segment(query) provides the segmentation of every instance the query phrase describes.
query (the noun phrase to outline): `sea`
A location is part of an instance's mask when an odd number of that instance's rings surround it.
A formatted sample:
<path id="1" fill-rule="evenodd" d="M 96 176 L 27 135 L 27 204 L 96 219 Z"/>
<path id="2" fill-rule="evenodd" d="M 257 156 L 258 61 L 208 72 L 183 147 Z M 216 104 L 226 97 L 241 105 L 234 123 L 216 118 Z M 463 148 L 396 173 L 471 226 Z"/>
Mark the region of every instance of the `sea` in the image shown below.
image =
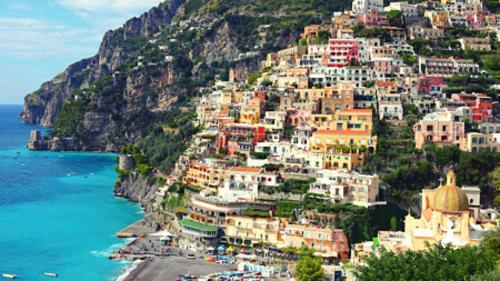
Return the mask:
<path id="1" fill-rule="evenodd" d="M 120 261 L 110 261 L 107 256 L 128 241 L 114 237 L 116 232 L 142 217 L 140 206 L 113 196 L 113 188 L 116 177 L 114 169 L 116 165 L 115 154 L 59 152 L 39 152 L 29 151 L 24 147 L 32 129 L 44 130 L 36 126 L 23 124 L 17 117 L 22 110 L 22 106 L 14 105 L 0 105 L 0 273 L 13 273 L 17 275 L 17 280 L 34 280 L 102 281 L 115 280 L 130 268 L 131 263 Z M 44 272 L 58 273 L 59 277 L 53 278 L 44 276 Z"/>

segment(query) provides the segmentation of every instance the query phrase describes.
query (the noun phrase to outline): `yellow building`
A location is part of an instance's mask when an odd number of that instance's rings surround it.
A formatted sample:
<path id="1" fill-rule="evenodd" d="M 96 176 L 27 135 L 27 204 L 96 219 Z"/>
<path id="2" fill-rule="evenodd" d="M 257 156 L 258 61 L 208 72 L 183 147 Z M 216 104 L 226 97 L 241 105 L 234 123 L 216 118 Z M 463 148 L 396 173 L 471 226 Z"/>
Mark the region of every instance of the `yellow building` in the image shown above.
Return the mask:
<path id="1" fill-rule="evenodd" d="M 219 185 L 223 180 L 226 172 L 224 168 L 220 167 L 213 167 L 205 165 L 192 161 L 186 175 L 184 178 L 184 183 L 199 186 L 206 189 L 214 189 L 216 190 Z"/>
<path id="2" fill-rule="evenodd" d="M 255 124 L 259 122 L 260 121 L 261 107 L 261 100 L 257 98 L 253 98 L 249 100 L 247 104 L 242 105 L 240 111 L 240 118 L 239 122 L 241 123 L 248 124 Z"/>
<path id="3" fill-rule="evenodd" d="M 354 130 L 371 131 L 373 126 L 373 114 L 371 109 L 348 109 L 340 112 L 336 113 L 335 118 L 336 122 L 335 127 L 336 130 Z"/>
<path id="4" fill-rule="evenodd" d="M 373 114 L 371 109 L 346 109 L 333 114 L 311 114 L 311 122 L 310 126 L 314 128 L 328 130 L 346 130 L 367 131 L 371 132 L 373 125 Z"/>
<path id="5" fill-rule="evenodd" d="M 344 103 L 348 104 L 349 106 L 352 105 L 354 92 L 352 83 L 346 82 L 341 82 L 330 87 L 318 88 L 299 88 L 294 90 L 298 95 L 299 99 L 304 100 L 314 101 L 318 101 L 319 99 L 336 97 Z M 339 109 L 343 109 L 343 107 Z"/>
<path id="6" fill-rule="evenodd" d="M 447 175 L 446 184 L 442 185 L 435 189 L 422 189 L 422 213 L 420 218 L 415 218 L 410 214 L 406 216 L 405 223 L 405 231 L 409 248 L 413 250 L 421 250 L 426 248 L 426 243 L 433 244 L 440 243 L 444 245 L 449 244 L 454 247 L 461 247 L 469 245 L 475 245 L 479 243 L 481 238 L 481 233 L 485 229 L 480 225 L 476 224 L 476 220 L 472 217 L 468 198 L 465 192 L 456 185 L 456 174 L 451 170 Z"/>
<path id="7" fill-rule="evenodd" d="M 226 218 L 225 229 L 225 235 L 230 243 L 234 243 L 250 245 L 261 243 L 266 243 L 275 245 L 278 244 L 278 235 L 280 228 L 280 218 L 258 218 L 242 216 L 229 216 Z"/>
<path id="8" fill-rule="evenodd" d="M 437 11 L 427 11 L 425 12 L 425 16 L 429 18 L 433 27 L 436 28 L 442 29 L 451 26 L 449 16 L 447 11 L 445 10 L 441 10 Z"/>
<path id="9" fill-rule="evenodd" d="M 323 169 L 335 170 L 340 169 L 351 171 L 359 167 L 363 166 L 365 157 L 365 154 L 359 151 L 348 151 L 350 152 L 336 151 L 338 152 L 323 153 Z"/>
<path id="10" fill-rule="evenodd" d="M 367 148 L 372 153 L 376 150 L 377 136 L 372 136 L 370 131 L 349 129 L 347 130 L 319 130 L 313 133 L 312 137 L 310 139 L 309 144 L 310 150 L 326 153 L 333 152 L 347 147 L 352 148 Z"/>
<path id="11" fill-rule="evenodd" d="M 311 114 L 310 123 L 309 125 L 314 128 L 319 129 L 325 129 L 333 127 L 335 115 L 333 114 Z"/>

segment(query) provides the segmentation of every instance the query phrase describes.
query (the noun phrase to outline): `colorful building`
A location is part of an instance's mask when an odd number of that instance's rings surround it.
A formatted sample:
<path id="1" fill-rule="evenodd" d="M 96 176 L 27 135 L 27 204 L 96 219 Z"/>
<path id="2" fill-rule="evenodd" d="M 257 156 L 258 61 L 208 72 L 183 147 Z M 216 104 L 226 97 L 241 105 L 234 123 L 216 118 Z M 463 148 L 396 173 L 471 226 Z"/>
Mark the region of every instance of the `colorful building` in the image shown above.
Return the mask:
<path id="1" fill-rule="evenodd" d="M 378 26 L 387 26 L 388 22 L 387 17 L 376 10 L 370 10 L 367 12 L 357 16 L 357 20 L 359 24 L 369 27 Z"/>
<path id="2" fill-rule="evenodd" d="M 206 164 L 199 163 L 196 161 L 191 161 L 189 168 L 185 177 L 184 178 L 184 183 L 201 187 L 205 189 L 211 189 L 216 190 L 224 178 L 226 169 L 225 165 L 218 165 L 221 163 L 215 163 L 215 161 L 212 161 Z"/>
<path id="3" fill-rule="evenodd" d="M 359 60 L 359 41 L 356 39 L 330 39 L 329 42 L 330 53 L 329 64 L 327 64 L 331 67 L 343 67 L 348 65 L 352 63 L 357 63 Z"/>
<path id="4" fill-rule="evenodd" d="M 323 226 L 310 224 L 305 225 L 303 224 L 295 224 L 287 222 L 282 228 L 280 232 L 280 245 L 282 248 L 287 247 L 297 248 L 306 247 L 310 248 L 320 253 L 323 253 L 322 257 L 328 257 L 344 259 L 349 259 L 349 249 L 347 236 L 342 229 L 334 229 L 327 226 Z"/>
<path id="5" fill-rule="evenodd" d="M 344 147 L 353 148 L 367 148 L 372 154 L 376 149 L 377 137 L 371 135 L 371 131 L 361 130 L 349 129 L 347 130 L 319 130 L 314 132 L 309 142 L 309 146 L 312 151 L 327 153 L 339 150 Z"/>
<path id="6" fill-rule="evenodd" d="M 461 92 L 463 93 L 453 94 L 451 96 L 452 101 L 461 102 L 468 106 L 472 109 L 472 120 L 478 122 L 486 121 L 490 121 L 493 117 L 493 99 L 486 94 L 476 93 L 467 93 Z"/>
<path id="7" fill-rule="evenodd" d="M 257 143 L 266 139 L 265 127 L 261 125 L 257 125 L 234 123 L 229 123 L 231 124 L 226 124 L 222 131 L 218 134 L 217 141 L 217 150 L 219 151 L 222 149 L 227 150 L 228 155 L 232 155 L 236 152 L 243 153 L 249 153 L 251 150 Z"/>
<path id="8" fill-rule="evenodd" d="M 225 237 L 229 243 L 240 244 L 251 246 L 264 243 L 277 246 L 280 228 L 280 219 L 273 217 L 265 218 L 242 216 L 228 216 L 225 221 Z"/>
<path id="9" fill-rule="evenodd" d="M 322 168 L 329 170 L 336 170 L 341 169 L 351 171 L 359 167 L 363 166 L 365 158 L 365 153 L 358 150 L 351 150 L 347 151 L 339 150 L 341 151 L 336 151 L 328 153 L 323 153 L 323 164 Z"/>
<path id="10" fill-rule="evenodd" d="M 418 93 L 421 95 L 440 95 L 444 92 L 443 91 L 447 86 L 447 85 L 443 77 L 439 76 L 421 76 L 423 77 L 419 77 L 418 88 Z"/>
<path id="11" fill-rule="evenodd" d="M 490 51 L 491 49 L 490 38 L 488 37 L 484 38 L 468 37 L 464 37 L 457 40 L 461 43 L 461 46 L 462 50 L 483 51 Z"/>
<path id="12" fill-rule="evenodd" d="M 259 122 L 260 120 L 261 111 L 261 107 L 264 103 L 258 98 L 253 98 L 248 101 L 248 103 L 241 105 L 240 110 L 239 122 L 245 124 L 255 124 Z"/>
<path id="13" fill-rule="evenodd" d="M 460 146 L 465 134 L 463 114 L 457 111 L 450 111 L 447 110 L 443 111 L 437 111 L 433 113 L 427 114 L 424 118 L 414 125 L 415 141 L 416 148 L 421 149 L 423 145 L 426 141 L 441 145 L 451 145 Z"/>

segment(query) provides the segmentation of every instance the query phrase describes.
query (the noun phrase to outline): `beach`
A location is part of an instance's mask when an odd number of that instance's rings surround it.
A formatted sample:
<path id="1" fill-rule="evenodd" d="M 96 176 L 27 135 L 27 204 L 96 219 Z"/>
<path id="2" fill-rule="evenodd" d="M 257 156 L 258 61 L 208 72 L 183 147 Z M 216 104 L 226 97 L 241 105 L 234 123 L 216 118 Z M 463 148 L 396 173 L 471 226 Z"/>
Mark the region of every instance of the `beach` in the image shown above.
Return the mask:
<path id="1" fill-rule="evenodd" d="M 141 263 L 133 270 L 130 273 L 123 281 L 166 281 L 164 280 L 172 281 L 176 280 L 179 275 L 185 275 L 185 274 L 197 276 L 226 271 L 232 271 L 237 269 L 236 265 L 224 265 L 206 262 L 199 258 L 193 260 L 185 257 L 171 256 L 167 257 L 161 257 L 148 259 Z"/>

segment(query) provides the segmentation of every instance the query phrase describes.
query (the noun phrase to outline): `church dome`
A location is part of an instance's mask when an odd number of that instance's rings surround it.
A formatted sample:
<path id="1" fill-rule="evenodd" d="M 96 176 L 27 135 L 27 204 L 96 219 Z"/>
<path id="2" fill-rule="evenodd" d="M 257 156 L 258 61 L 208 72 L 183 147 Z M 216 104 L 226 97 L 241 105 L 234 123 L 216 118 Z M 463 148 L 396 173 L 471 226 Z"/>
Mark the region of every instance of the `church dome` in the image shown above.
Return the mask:
<path id="1" fill-rule="evenodd" d="M 454 172 L 450 171 L 447 175 L 447 181 L 446 185 L 438 187 L 435 191 L 434 196 L 433 205 L 433 209 L 444 211 L 465 211 L 469 210 L 469 206 L 467 196 L 463 190 L 456 186 L 456 177 Z"/>

